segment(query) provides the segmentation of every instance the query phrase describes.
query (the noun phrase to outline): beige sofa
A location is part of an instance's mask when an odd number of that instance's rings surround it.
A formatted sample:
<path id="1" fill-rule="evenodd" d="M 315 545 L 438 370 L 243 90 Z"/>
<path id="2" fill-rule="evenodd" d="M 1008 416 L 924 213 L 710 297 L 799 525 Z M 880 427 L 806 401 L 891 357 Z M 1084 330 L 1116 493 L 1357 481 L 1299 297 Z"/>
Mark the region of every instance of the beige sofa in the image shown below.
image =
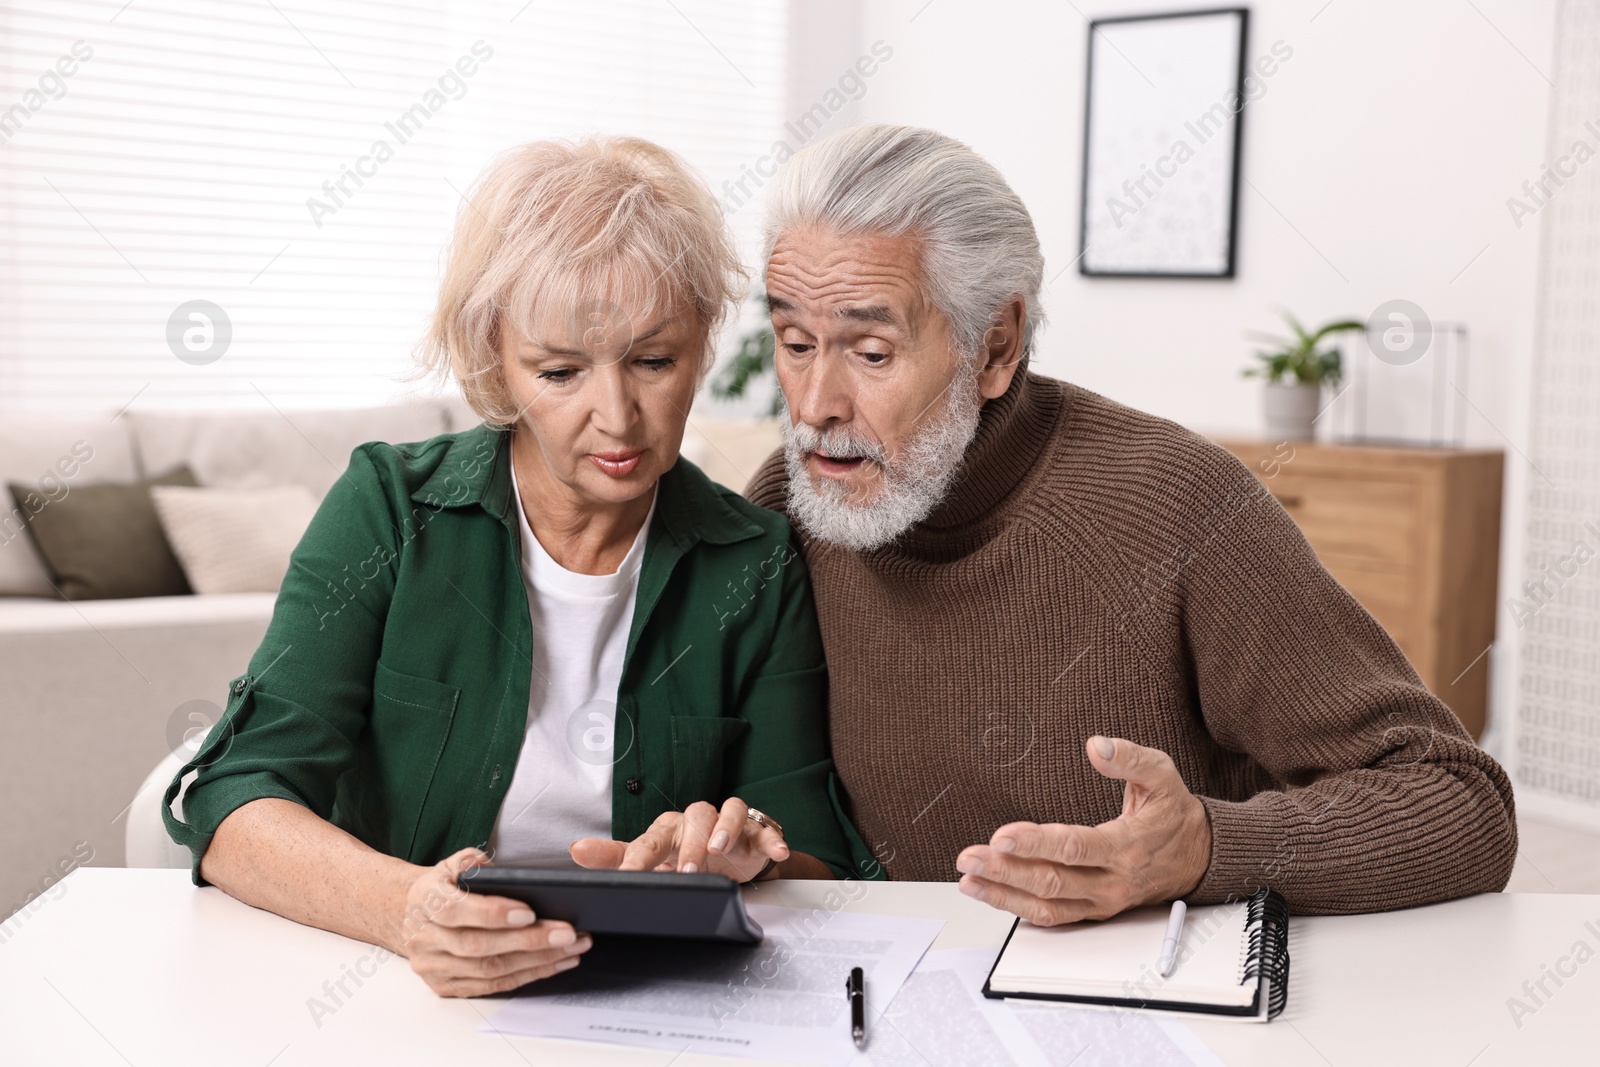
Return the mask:
<path id="1" fill-rule="evenodd" d="M 67 602 L 56 599 L 30 540 L 13 525 L 0 525 L 0 813 L 0 922 L 32 894 L 43 894 L 75 865 L 123 865 L 127 807 L 150 769 L 219 712 L 228 681 L 243 671 L 270 619 L 274 595 L 262 593 Z M 458 399 L 359 410 L 208 414 L 134 411 L 96 419 L 7 418 L 0 422 L 0 482 L 37 482 L 48 475 L 68 488 L 93 481 L 133 481 L 188 463 L 202 486 L 249 487 L 303 484 L 319 498 L 342 472 L 352 449 L 367 440 L 412 441 L 467 428 L 477 420 Z M 774 423 L 721 422 L 692 416 L 682 451 L 714 478 L 739 490 L 779 440 Z M 57 465 L 86 446 L 93 454 L 87 461 Z"/>
<path id="2" fill-rule="evenodd" d="M 242 672 L 270 620 L 274 597 L 271 593 L 160 597 L 66 603 L 55 597 L 33 545 L 13 516 L 9 491 L 0 520 L 0 813 L 0 920 L 77 864 L 122 865 L 125 810 L 146 773 L 197 725 L 193 715 L 215 719 L 229 680 Z M 370 440 L 412 441 L 471 426 L 476 420 L 460 401 L 439 399 L 363 410 L 211 413 L 129 411 L 116 417 L 59 419 L 9 417 L 0 422 L 0 482 L 40 485 L 51 494 L 70 493 L 72 485 L 153 477 L 187 463 L 202 486 L 242 487 L 300 484 L 320 498 L 343 471 L 353 447 Z"/>

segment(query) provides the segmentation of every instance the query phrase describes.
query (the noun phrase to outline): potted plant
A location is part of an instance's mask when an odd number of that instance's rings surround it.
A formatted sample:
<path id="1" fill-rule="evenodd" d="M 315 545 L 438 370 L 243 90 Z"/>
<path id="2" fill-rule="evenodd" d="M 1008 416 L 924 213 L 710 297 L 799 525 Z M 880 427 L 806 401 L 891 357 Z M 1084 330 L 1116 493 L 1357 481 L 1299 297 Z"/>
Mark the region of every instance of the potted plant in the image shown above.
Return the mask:
<path id="1" fill-rule="evenodd" d="M 771 375 L 771 395 L 768 403 L 767 416 L 774 419 L 783 412 L 783 398 L 775 379 L 775 337 L 769 323 L 741 336 L 738 348 L 724 366 L 718 370 L 710 384 L 712 395 L 720 399 L 738 399 L 744 397 L 753 383 Z M 753 299 L 765 309 L 765 294 L 756 293 Z"/>
<path id="2" fill-rule="evenodd" d="M 1342 373 L 1342 359 L 1340 349 L 1320 347 L 1325 339 L 1342 332 L 1366 330 L 1366 323 L 1353 320 L 1333 321 L 1310 333 L 1287 311 L 1280 315 L 1295 335 L 1289 339 L 1258 333 L 1246 335 L 1271 346 L 1254 353 L 1259 363 L 1243 370 L 1244 377 L 1265 377 L 1263 404 L 1268 436 L 1274 440 L 1310 440 L 1313 436 L 1313 425 L 1320 411 L 1323 385 L 1337 387 Z"/>

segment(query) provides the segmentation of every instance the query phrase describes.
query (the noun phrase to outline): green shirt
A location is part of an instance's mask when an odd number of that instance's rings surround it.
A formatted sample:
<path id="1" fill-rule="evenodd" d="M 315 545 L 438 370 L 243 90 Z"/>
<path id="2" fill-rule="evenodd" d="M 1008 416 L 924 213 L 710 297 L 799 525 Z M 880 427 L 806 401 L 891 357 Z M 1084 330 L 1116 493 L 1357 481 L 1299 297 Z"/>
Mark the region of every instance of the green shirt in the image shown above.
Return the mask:
<path id="1" fill-rule="evenodd" d="M 366 444 L 356 449 L 292 555 L 266 635 L 244 673 L 232 682 L 224 715 L 167 790 L 162 815 L 174 840 L 192 850 L 194 884 L 204 885 L 199 861 L 222 819 L 244 803 L 271 796 L 299 803 L 383 853 L 429 865 L 468 845 L 485 848 L 518 761 L 529 717 L 532 633 L 510 473 L 510 433 L 483 426 L 411 445 Z M 619 686 L 614 727 L 612 837 L 632 840 L 661 813 L 736 795 L 782 822 L 791 849 L 814 855 L 841 876 L 882 876 L 843 812 L 827 734 L 825 662 L 804 562 L 786 520 L 713 483 L 682 458 L 660 479 Z M 192 771 L 179 823 L 169 806 Z"/>

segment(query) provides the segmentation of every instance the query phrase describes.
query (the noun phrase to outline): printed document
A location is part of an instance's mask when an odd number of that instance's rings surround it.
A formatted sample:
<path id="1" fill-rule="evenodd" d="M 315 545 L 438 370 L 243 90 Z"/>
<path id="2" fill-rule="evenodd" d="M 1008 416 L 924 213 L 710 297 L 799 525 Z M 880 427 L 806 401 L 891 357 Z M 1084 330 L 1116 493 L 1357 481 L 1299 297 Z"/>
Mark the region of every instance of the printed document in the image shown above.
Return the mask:
<path id="1" fill-rule="evenodd" d="M 747 911 L 767 934 L 760 946 L 740 946 L 662 939 L 631 943 L 599 938 L 576 969 L 528 986 L 478 1029 L 484 1032 L 608 1042 L 655 1048 L 843 1067 L 857 1054 L 851 1035 L 846 979 L 853 966 L 864 969 L 868 1030 L 899 991 L 943 926 L 944 921 L 833 910 L 751 905 Z"/>
<path id="2" fill-rule="evenodd" d="M 1181 1022 L 1146 1014 L 984 998 L 980 990 L 998 952 L 997 948 L 936 950 L 927 954 L 883 1016 L 870 1022 L 868 1045 L 850 1067 L 1111 1067 L 1222 1067 L 1221 1061 Z"/>

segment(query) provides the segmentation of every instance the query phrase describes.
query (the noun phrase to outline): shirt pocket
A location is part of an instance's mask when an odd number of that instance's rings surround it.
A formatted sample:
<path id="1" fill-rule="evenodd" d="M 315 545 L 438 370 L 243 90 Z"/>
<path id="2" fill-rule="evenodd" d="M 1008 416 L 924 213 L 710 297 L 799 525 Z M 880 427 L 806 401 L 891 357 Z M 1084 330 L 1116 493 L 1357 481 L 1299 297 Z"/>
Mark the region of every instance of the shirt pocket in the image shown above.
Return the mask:
<path id="1" fill-rule="evenodd" d="M 460 696 L 460 688 L 440 681 L 396 671 L 380 660 L 375 665 L 369 751 L 372 773 L 369 779 L 375 794 L 364 798 L 379 824 L 387 829 L 388 853 L 410 861 L 419 823 L 449 734 Z"/>
<path id="2" fill-rule="evenodd" d="M 724 779 L 730 749 L 749 731 L 749 723 L 742 719 L 717 716 L 695 716 L 673 715 L 671 719 L 672 728 L 675 804 L 681 810 L 696 801 L 703 800 L 719 805 L 726 799 Z"/>

